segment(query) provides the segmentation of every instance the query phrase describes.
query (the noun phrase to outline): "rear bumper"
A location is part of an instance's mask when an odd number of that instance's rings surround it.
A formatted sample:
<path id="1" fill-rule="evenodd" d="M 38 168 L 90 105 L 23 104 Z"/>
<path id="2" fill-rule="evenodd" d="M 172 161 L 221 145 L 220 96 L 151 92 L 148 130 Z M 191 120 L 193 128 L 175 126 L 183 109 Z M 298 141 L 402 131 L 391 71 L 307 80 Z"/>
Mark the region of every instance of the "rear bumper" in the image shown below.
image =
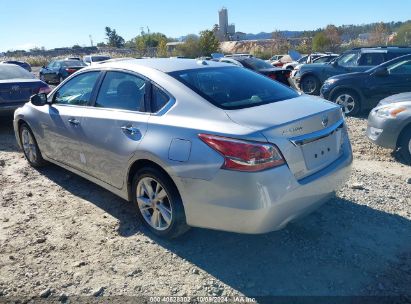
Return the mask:
<path id="1" fill-rule="evenodd" d="M 194 226 L 249 234 L 265 233 L 283 228 L 288 223 L 314 210 L 334 196 L 336 190 L 343 186 L 351 173 L 352 153 L 348 142 L 341 157 L 325 168 L 314 174 L 298 181 L 286 165 L 273 169 L 256 173 L 247 173 L 222 170 L 212 180 L 190 179 L 179 179 L 177 183 L 183 200 L 188 224 Z"/>

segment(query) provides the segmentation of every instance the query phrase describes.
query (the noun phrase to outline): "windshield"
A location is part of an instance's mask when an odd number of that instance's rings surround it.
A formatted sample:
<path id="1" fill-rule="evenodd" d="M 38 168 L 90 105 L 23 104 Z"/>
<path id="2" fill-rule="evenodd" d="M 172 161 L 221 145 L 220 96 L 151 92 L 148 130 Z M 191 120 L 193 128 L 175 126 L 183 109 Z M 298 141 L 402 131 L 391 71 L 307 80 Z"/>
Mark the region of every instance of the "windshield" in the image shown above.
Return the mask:
<path id="1" fill-rule="evenodd" d="M 85 66 L 87 65 L 83 62 L 79 60 L 67 60 L 69 61 L 64 61 L 62 62 L 62 66 L 66 67 L 81 66 Z"/>
<path id="2" fill-rule="evenodd" d="M 307 61 L 308 56 L 304 56 L 302 57 L 296 61 L 299 63 L 306 63 Z"/>
<path id="3" fill-rule="evenodd" d="M 98 62 L 107 60 L 112 59 L 108 56 L 92 56 L 91 59 L 92 57 L 92 62 Z"/>
<path id="4" fill-rule="evenodd" d="M 0 64 L 0 80 L 15 79 L 19 78 L 22 79 L 31 79 L 35 78 L 34 75 L 29 72 L 23 68 L 19 66 L 16 65 Z"/>
<path id="5" fill-rule="evenodd" d="M 170 75 L 180 81 L 207 100 L 218 107 L 229 110 L 238 109 L 256 106 L 294 98 L 300 96 L 295 91 L 267 77 L 244 68 L 232 67 L 225 67 L 223 68 L 210 68 L 178 71 L 170 73 Z"/>
<path id="6" fill-rule="evenodd" d="M 255 58 L 247 58 L 239 62 L 244 62 L 244 63 L 252 68 L 252 69 L 257 70 L 267 69 L 271 69 L 274 67 L 271 65 L 263 60 Z"/>

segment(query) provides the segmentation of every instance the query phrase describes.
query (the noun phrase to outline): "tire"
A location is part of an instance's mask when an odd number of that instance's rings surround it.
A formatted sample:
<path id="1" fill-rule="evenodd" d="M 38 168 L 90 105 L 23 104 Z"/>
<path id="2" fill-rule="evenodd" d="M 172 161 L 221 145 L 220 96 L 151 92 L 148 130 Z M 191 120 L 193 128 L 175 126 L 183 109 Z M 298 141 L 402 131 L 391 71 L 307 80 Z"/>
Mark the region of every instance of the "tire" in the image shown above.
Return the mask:
<path id="1" fill-rule="evenodd" d="M 294 68 L 293 66 L 287 66 L 286 70 L 287 69 L 291 71 L 295 69 Z"/>
<path id="2" fill-rule="evenodd" d="M 332 98 L 331 98 L 333 102 L 341 106 L 344 113 L 348 116 L 354 116 L 360 113 L 361 111 L 361 101 L 359 95 L 353 91 L 352 90 L 344 89 L 345 90 L 340 90 L 337 92 L 333 94 Z"/>
<path id="3" fill-rule="evenodd" d="M 399 149 L 398 153 L 399 152 L 403 159 L 406 164 L 411 165 L 411 126 L 409 126 L 403 131 L 399 139 L 398 145 Z"/>
<path id="4" fill-rule="evenodd" d="M 321 84 L 318 78 L 312 75 L 308 75 L 308 76 L 303 77 L 300 82 L 300 87 L 303 92 L 307 94 L 314 95 L 319 95 L 320 91 Z"/>
<path id="5" fill-rule="evenodd" d="M 20 127 L 19 131 L 20 133 L 20 142 L 23 149 L 24 156 L 31 166 L 35 167 L 39 167 L 43 166 L 47 163 L 42 156 L 36 140 L 31 130 L 27 124 L 23 123 Z"/>
<path id="6" fill-rule="evenodd" d="M 138 216 L 143 224 L 154 234 L 159 237 L 171 239 L 179 236 L 186 232 L 189 228 L 186 223 L 184 207 L 179 193 L 177 188 L 169 176 L 162 171 L 154 167 L 144 167 L 137 171 L 132 182 L 132 188 L 133 202 L 137 207 Z M 163 198 L 159 199 L 160 195 Z M 160 188 L 157 188 L 159 184 Z"/>

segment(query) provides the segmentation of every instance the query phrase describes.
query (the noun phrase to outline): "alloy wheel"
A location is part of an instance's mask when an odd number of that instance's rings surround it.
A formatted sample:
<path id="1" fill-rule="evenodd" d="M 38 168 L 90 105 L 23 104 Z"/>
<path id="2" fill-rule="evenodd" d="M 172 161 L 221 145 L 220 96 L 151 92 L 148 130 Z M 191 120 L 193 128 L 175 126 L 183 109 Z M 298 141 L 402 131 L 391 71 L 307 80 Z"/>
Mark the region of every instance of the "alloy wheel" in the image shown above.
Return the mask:
<path id="1" fill-rule="evenodd" d="M 22 135 L 22 143 L 24 152 L 30 162 L 32 163 L 36 162 L 37 158 L 37 154 L 36 145 L 33 137 L 27 128 L 23 128 L 21 135 Z"/>
<path id="2" fill-rule="evenodd" d="M 136 191 L 138 207 L 145 221 L 153 228 L 160 231 L 168 229 L 171 224 L 173 216 L 173 211 L 168 194 L 162 184 L 157 180 L 151 177 L 144 177 L 138 181 Z"/>
<path id="3" fill-rule="evenodd" d="M 354 97 L 349 94 L 345 93 L 340 95 L 335 99 L 335 102 L 342 107 L 344 113 L 347 114 L 352 112 L 355 106 L 355 101 Z"/>
<path id="4" fill-rule="evenodd" d="M 411 156 L 411 137 L 408 144 L 409 155 L 410 154 Z"/>

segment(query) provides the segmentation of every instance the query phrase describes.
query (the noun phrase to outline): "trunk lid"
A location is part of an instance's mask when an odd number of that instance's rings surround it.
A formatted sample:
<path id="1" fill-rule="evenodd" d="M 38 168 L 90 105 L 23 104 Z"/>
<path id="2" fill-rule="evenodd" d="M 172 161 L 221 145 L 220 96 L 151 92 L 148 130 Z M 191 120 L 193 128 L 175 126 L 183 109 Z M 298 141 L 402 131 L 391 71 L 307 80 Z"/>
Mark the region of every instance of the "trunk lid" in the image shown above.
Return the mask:
<path id="1" fill-rule="evenodd" d="M 255 107 L 237 110 L 225 111 L 232 121 L 251 128 L 262 133 L 266 137 L 268 141 L 277 145 L 283 154 L 291 170 L 298 180 L 320 170 L 339 158 L 342 152 L 341 145 L 342 137 L 343 117 L 341 113 L 340 107 L 317 97 L 305 95 L 295 98 Z"/>
<path id="2" fill-rule="evenodd" d="M 23 103 L 28 101 L 30 97 L 38 92 L 40 88 L 46 86 L 42 81 L 34 79 L 9 79 L 5 80 L 0 80 L 0 105 L 6 103 L 10 104 L 15 103 Z"/>

